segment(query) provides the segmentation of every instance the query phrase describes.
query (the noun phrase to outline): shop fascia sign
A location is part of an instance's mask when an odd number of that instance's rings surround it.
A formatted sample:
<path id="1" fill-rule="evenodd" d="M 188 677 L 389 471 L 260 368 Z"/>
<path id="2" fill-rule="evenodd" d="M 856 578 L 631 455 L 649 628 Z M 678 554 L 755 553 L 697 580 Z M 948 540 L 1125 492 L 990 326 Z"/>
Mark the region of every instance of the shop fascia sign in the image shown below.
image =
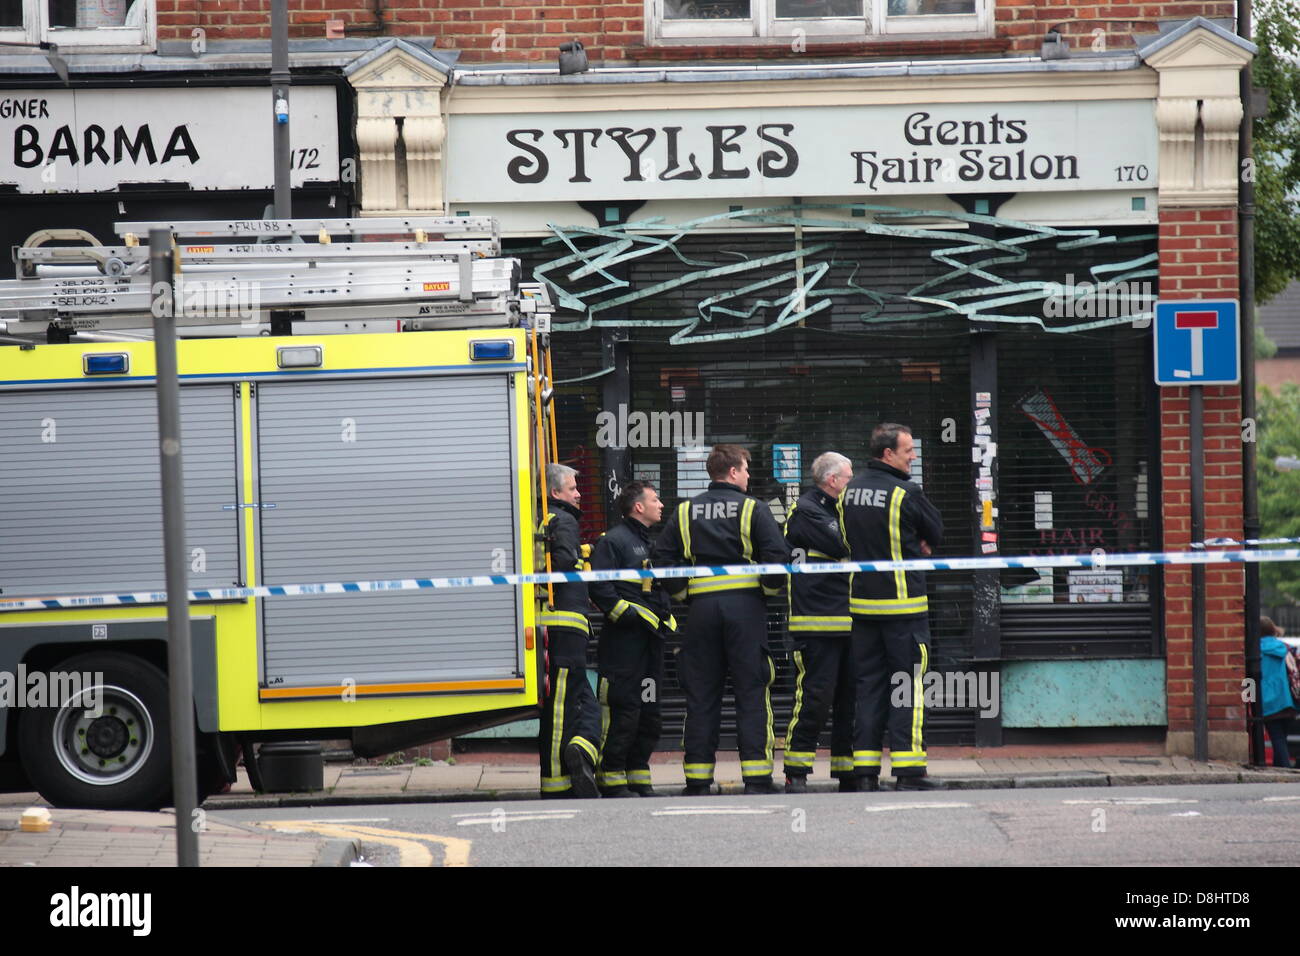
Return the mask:
<path id="1" fill-rule="evenodd" d="M 21 193 L 78 193 L 116 190 L 121 184 L 186 184 L 195 189 L 266 189 L 274 186 L 273 139 L 269 93 L 264 88 L 238 88 L 0 91 L 0 148 L 7 154 L 0 166 L 0 186 L 14 184 Z M 336 94 L 332 87 L 301 87 L 292 89 L 291 182 L 296 188 L 310 182 L 334 182 L 340 179 Z"/>
<path id="2" fill-rule="evenodd" d="M 1153 100 L 1130 101 L 660 110 L 550 114 L 454 115 L 448 134 L 448 191 L 452 202 L 481 202 L 748 197 L 874 196 L 950 193 L 1153 189 L 1156 184 L 1157 138 Z"/>

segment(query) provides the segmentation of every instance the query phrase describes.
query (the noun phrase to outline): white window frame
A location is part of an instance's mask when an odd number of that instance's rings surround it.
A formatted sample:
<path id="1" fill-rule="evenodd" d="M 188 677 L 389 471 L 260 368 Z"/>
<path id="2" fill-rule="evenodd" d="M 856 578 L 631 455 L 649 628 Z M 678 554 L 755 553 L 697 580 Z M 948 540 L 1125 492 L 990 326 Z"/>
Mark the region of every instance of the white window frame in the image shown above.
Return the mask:
<path id="1" fill-rule="evenodd" d="M 156 49 L 157 36 L 156 0 L 137 0 L 143 5 L 141 23 L 137 26 L 82 28 L 58 27 L 49 23 L 49 0 L 22 0 L 24 26 L 20 27 L 0 27 L 0 42 L 35 43 L 44 41 L 56 44 L 60 51 L 111 52 L 150 52 Z M 0 55 L 18 51 L 0 47 Z M 128 13 L 135 0 L 127 0 Z"/>
<path id="2" fill-rule="evenodd" d="M 776 19 L 776 0 L 750 0 L 751 16 L 746 20 L 683 19 L 665 20 L 665 0 L 646 0 L 647 38 L 652 42 L 671 42 L 719 40 L 758 41 L 795 35 L 797 31 L 809 38 L 851 38 L 871 36 L 911 36 L 940 33 L 951 39 L 957 36 L 984 37 L 991 35 L 993 0 L 975 0 L 975 13 L 887 17 L 888 0 L 866 0 L 866 15 L 862 18 Z"/>

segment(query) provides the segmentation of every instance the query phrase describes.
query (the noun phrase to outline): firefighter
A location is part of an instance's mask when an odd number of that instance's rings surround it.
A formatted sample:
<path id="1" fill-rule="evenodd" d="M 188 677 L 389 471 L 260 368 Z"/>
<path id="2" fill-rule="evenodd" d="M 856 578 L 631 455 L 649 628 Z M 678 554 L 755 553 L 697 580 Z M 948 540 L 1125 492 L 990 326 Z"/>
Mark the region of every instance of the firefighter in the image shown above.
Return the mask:
<path id="1" fill-rule="evenodd" d="M 684 643 L 678 658 L 678 670 L 686 701 L 684 744 L 685 795 L 705 795 L 711 792 L 716 751 L 719 741 L 724 680 L 730 672 L 735 697 L 739 751 L 746 793 L 775 793 L 772 781 L 774 740 L 770 688 L 776 674 L 767 645 L 765 594 L 778 594 L 785 575 L 724 575 L 689 579 L 682 594 L 688 595 L 691 607 Z M 712 449 L 705 464 L 711 481 L 705 492 L 676 507 L 655 547 L 655 563 L 661 567 L 788 562 L 789 550 L 780 529 L 768 508 L 747 495 L 750 453 L 739 445 L 719 444 Z"/>
<path id="2" fill-rule="evenodd" d="M 592 582 L 590 596 L 605 617 L 598 649 L 599 671 L 598 697 L 601 709 L 602 725 L 597 782 L 604 797 L 654 796 L 648 761 L 659 741 L 662 725 L 659 697 L 663 676 L 664 638 L 676 630 L 669 597 L 660 582 L 648 578 L 643 580 Z M 597 540 L 591 563 L 593 570 L 651 567 L 651 541 L 648 529 L 659 522 L 664 508 L 656 490 L 649 484 L 633 480 L 623 487 L 617 500 L 623 521 Z"/>
<path id="3" fill-rule="evenodd" d="M 784 766 L 787 793 L 806 792 L 806 780 L 812 769 L 818 740 L 828 713 L 833 710 L 831 775 L 839 779 L 841 792 L 862 789 L 853 771 L 853 728 L 857 679 L 851 657 L 852 620 L 849 614 L 849 574 L 791 574 L 787 579 L 789 606 L 788 626 L 796 669 L 795 703 L 787 733 Z M 795 562 L 817 563 L 846 560 L 849 552 L 842 535 L 835 501 L 853 477 L 851 460 L 835 452 L 826 452 L 813 461 L 812 471 L 815 487 L 805 492 L 791 508 L 784 529 L 787 542 L 793 550 Z"/>
<path id="4" fill-rule="evenodd" d="M 599 713 L 586 671 L 586 651 L 589 635 L 587 584 L 579 581 L 553 585 L 553 602 L 540 613 L 538 622 L 547 628 L 549 661 L 548 671 L 550 692 L 541 715 L 539 738 L 542 797 L 598 797 L 594 768 L 598 755 Z M 553 571 L 583 570 L 584 562 L 579 530 L 581 515 L 575 469 L 551 462 L 546 469 L 550 509 L 542 528 Z"/>
<path id="5" fill-rule="evenodd" d="M 892 771 L 898 790 L 942 789 L 942 784 L 927 777 L 927 760 L 923 737 L 924 715 L 922 678 L 929 664 L 928 602 L 923 571 L 854 572 L 851 587 L 852 642 L 857 672 L 857 701 L 854 740 L 854 774 L 864 779 L 863 789 L 878 790 L 883 740 L 887 731 Z M 942 543 L 942 517 L 917 484 L 910 481 L 910 465 L 916 456 L 910 428 L 894 423 L 882 423 L 872 431 L 868 467 L 852 481 L 838 499 L 840 522 L 853 561 L 917 559 L 928 555 Z M 904 689 L 899 706 L 890 706 L 895 686 Z"/>

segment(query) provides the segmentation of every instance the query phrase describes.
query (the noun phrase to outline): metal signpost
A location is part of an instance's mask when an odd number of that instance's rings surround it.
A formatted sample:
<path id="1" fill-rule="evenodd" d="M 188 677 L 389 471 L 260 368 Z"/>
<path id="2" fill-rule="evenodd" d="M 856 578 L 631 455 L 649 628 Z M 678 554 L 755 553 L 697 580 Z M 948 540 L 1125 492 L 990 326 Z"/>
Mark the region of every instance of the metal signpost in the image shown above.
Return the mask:
<path id="1" fill-rule="evenodd" d="M 1155 382 L 1162 386 L 1190 386 L 1190 434 L 1191 541 L 1204 541 L 1204 415 L 1202 386 L 1238 383 L 1240 379 L 1239 304 L 1237 300 L 1182 300 L 1157 302 L 1154 327 Z M 1194 716 L 1194 760 L 1209 760 L 1205 572 L 1204 565 L 1192 565 L 1192 653 Z"/>
<path id="2" fill-rule="evenodd" d="M 170 732 L 178 867 L 198 867 L 198 835 L 196 826 L 197 782 L 193 704 L 192 653 L 189 614 L 177 352 L 174 303 L 172 237 L 170 230 L 154 229 L 149 232 L 150 270 L 153 292 L 154 336 L 158 411 L 165 571 L 168 611 L 168 673 L 170 692 Z"/>

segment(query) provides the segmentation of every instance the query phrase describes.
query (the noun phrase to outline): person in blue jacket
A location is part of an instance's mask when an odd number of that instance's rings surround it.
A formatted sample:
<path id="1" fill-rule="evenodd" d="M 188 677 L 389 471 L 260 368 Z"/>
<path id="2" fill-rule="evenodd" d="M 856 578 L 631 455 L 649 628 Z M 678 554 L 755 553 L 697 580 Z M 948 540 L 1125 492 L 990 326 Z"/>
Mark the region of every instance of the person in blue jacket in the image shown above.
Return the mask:
<path id="1" fill-rule="evenodd" d="M 1274 766 L 1292 767 L 1287 742 L 1287 727 L 1296 714 L 1296 703 L 1292 696 L 1287 667 L 1287 657 L 1291 648 L 1277 637 L 1284 632 L 1269 617 L 1260 617 L 1261 670 L 1260 712 L 1272 745 Z"/>

